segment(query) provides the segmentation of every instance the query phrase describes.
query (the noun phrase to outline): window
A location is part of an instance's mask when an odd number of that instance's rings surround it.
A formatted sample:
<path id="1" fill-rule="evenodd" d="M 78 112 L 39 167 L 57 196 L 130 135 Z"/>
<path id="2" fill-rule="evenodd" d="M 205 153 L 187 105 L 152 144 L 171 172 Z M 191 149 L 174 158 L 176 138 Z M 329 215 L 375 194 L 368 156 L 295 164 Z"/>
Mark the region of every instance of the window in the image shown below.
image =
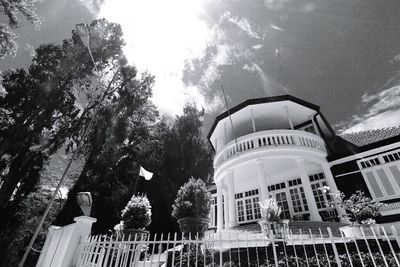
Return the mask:
<path id="1" fill-rule="evenodd" d="M 311 184 L 311 186 L 316 203 L 318 209 L 321 209 L 329 207 L 328 202 L 329 201 L 327 198 L 328 195 L 323 193 L 322 190 L 319 189 L 322 187 L 327 186 L 326 182 L 324 181 L 322 182 L 318 182 Z"/>
<path id="2" fill-rule="evenodd" d="M 271 191 L 269 192 L 279 190 L 285 188 L 286 188 L 286 186 L 285 182 L 281 182 L 283 183 L 279 183 L 274 185 L 268 186 L 268 191 Z"/>
<path id="3" fill-rule="evenodd" d="M 261 218 L 261 214 L 260 210 L 259 201 L 260 200 L 258 194 L 259 194 L 259 190 L 258 189 L 254 189 L 254 190 L 247 191 L 242 193 L 239 193 L 235 194 L 236 201 L 237 215 L 238 222 L 244 222 L 256 220 Z"/>
<path id="4" fill-rule="evenodd" d="M 210 216 L 209 214 L 210 220 L 210 224 L 209 222 L 210 227 L 215 227 L 217 224 L 217 199 L 216 197 L 212 197 L 210 202 Z"/>
<path id="5" fill-rule="evenodd" d="M 325 179 L 325 177 L 323 173 L 316 173 L 318 174 L 311 175 L 309 176 L 310 182 L 312 182 L 320 180 Z"/>
<path id="6" fill-rule="evenodd" d="M 395 161 L 400 160 L 400 151 L 396 151 L 396 152 L 389 154 L 383 156 L 384 161 L 386 162 L 384 163 L 387 163 Z"/>
<path id="7" fill-rule="evenodd" d="M 253 220 L 253 210 L 252 203 L 251 199 L 245 199 L 246 216 L 246 220 Z"/>
<path id="8" fill-rule="evenodd" d="M 280 206 L 282 211 L 281 216 L 281 218 L 286 219 L 290 219 L 290 215 L 289 204 L 287 200 L 286 193 L 284 192 L 280 192 L 282 193 L 276 193 L 275 197 L 277 202 Z"/>
<path id="9" fill-rule="evenodd" d="M 360 164 L 362 169 L 369 168 L 375 166 L 382 164 L 381 163 L 378 157 L 374 157 L 376 158 L 371 158 L 366 160 L 360 161 Z"/>
<path id="10" fill-rule="evenodd" d="M 301 212 L 308 211 L 308 207 L 306 199 L 304 192 L 303 187 L 299 187 L 297 188 L 293 188 L 289 190 L 292 202 L 293 209 L 295 213 L 299 213 Z"/>
<path id="11" fill-rule="evenodd" d="M 289 187 L 295 186 L 297 185 L 301 185 L 302 183 L 300 178 L 299 178 L 292 180 L 288 181 Z"/>
<path id="12" fill-rule="evenodd" d="M 237 210 L 238 222 L 243 222 L 245 217 L 244 218 L 244 213 L 243 202 L 244 201 L 241 200 L 237 201 L 236 206 L 237 204 Z"/>
<path id="13" fill-rule="evenodd" d="M 363 171 L 362 172 L 370 192 L 374 198 L 391 198 L 396 197 L 397 193 L 400 189 L 400 175 L 399 166 L 395 165 L 382 165 L 380 167 Z"/>
<path id="14" fill-rule="evenodd" d="M 388 199 L 394 198 L 398 195 L 397 192 L 400 192 L 400 164 L 398 160 L 400 158 L 399 151 L 395 151 L 397 152 L 392 152 L 372 158 L 366 160 L 364 159 L 358 162 L 361 168 L 361 172 L 368 187 L 369 191 L 374 198 L 383 200 Z"/>

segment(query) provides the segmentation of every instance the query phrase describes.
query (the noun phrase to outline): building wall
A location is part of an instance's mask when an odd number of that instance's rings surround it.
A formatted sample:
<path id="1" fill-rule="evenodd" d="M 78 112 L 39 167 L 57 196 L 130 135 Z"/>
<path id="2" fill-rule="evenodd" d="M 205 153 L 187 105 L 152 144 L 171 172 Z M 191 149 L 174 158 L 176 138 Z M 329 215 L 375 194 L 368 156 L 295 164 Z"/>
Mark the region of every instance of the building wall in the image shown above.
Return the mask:
<path id="1" fill-rule="evenodd" d="M 400 220 L 400 143 L 397 143 L 375 148 L 365 152 L 331 162 L 332 167 L 331 170 L 334 176 L 338 189 L 343 192 L 348 196 L 358 190 L 362 190 L 369 196 L 386 204 L 382 211 L 382 217 L 377 220 L 379 222 L 391 222 Z"/>

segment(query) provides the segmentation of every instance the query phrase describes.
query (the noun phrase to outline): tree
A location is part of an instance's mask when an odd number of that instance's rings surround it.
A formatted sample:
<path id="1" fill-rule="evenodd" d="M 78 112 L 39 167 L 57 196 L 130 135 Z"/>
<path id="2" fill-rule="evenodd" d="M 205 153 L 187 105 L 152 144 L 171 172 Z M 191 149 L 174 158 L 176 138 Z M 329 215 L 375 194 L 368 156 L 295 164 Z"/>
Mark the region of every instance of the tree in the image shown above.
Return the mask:
<path id="1" fill-rule="evenodd" d="M 68 141 L 68 150 L 74 149 L 82 137 L 82 131 L 88 124 L 93 113 L 100 108 L 103 115 L 107 115 L 107 104 L 112 103 L 113 99 L 114 87 L 125 87 L 120 83 L 113 83 L 120 81 L 117 77 L 135 75 L 135 70 L 126 65 L 126 61 L 122 53 L 123 40 L 121 27 L 117 24 L 109 23 L 104 19 L 94 21 L 88 25 L 91 38 L 90 46 L 96 61 L 96 71 L 86 49 L 74 31 L 71 39 L 65 39 L 61 45 L 55 44 L 44 44 L 39 47 L 31 65 L 27 70 L 21 69 L 8 71 L 3 74 L 2 82 L 5 92 L 0 98 L 0 172 L 1 176 L 0 199 L 0 210 L 3 215 L 0 221 L 0 236 L 6 237 L 0 241 L 0 250 L 6 254 L 16 256 L 19 252 L 15 250 L 15 255 L 7 250 L 15 241 L 19 244 L 27 243 L 44 210 L 40 209 L 36 221 L 26 224 L 21 220 L 14 219 L 18 214 L 28 216 L 31 211 L 24 206 L 25 201 L 37 187 L 37 183 L 43 176 L 44 169 L 50 157 Z M 13 237 L 13 232 L 26 233 L 17 241 Z M 51 179 L 50 185 L 46 183 L 48 189 L 55 182 Z M 125 91 L 119 90 L 120 95 L 126 96 Z M 152 78 L 147 78 L 143 80 L 152 83 Z M 48 195 L 42 190 L 36 194 Z M 97 75 L 105 78 L 97 79 Z M 49 223 L 53 217 L 51 213 Z"/>
<path id="2" fill-rule="evenodd" d="M 158 216 L 153 218 L 153 222 L 150 226 L 150 231 L 159 233 L 174 232 L 179 231 L 176 222 L 171 216 L 172 206 L 179 188 L 192 177 L 197 177 L 207 182 L 213 170 L 212 161 L 212 151 L 210 146 L 202 136 L 201 130 L 202 126 L 202 118 L 204 111 L 199 111 L 194 104 L 188 104 L 184 107 L 182 116 L 177 116 L 174 121 L 172 127 L 168 128 L 164 133 L 160 135 L 160 143 L 161 151 L 156 154 L 160 159 L 156 170 L 158 174 L 145 188 L 153 207 L 153 216 Z M 160 192 L 159 188 L 166 188 Z"/>
<path id="3" fill-rule="evenodd" d="M 0 236 L 0 245 L 2 248 L 0 254 L 1 258 L 0 263 L 1 266 L 17 266 L 32 235 L 51 197 L 52 192 L 50 190 L 40 186 L 36 188 L 36 190 L 28 195 L 23 201 L 19 203 L 12 213 L 8 214 L 3 214 L 3 216 L 10 216 L 10 222 Z M 61 207 L 62 202 L 57 202 L 52 208 L 48 217 L 45 222 L 44 226 L 39 235 L 34 245 L 35 249 L 40 251 L 40 249 L 44 243 L 47 234 L 47 230 Z M 25 266 L 34 266 L 39 255 L 39 252 L 32 251 Z M 13 248 L 11 249 L 3 249 L 6 247 Z"/>
<path id="4" fill-rule="evenodd" d="M 0 190 L 0 210 L 6 208 L 12 194 L 28 194 L 38 180 L 38 176 L 48 160 L 50 155 L 54 154 L 66 141 L 77 142 L 83 130 L 89 121 L 93 111 L 104 99 L 99 99 L 98 93 L 102 88 L 106 88 L 106 92 L 103 96 L 110 96 L 113 92 L 111 85 L 114 76 L 123 74 L 118 69 L 126 61 L 122 53 L 123 40 L 121 27 L 117 24 L 109 23 L 104 19 L 94 21 L 88 26 L 91 38 L 91 48 L 96 59 L 97 69 L 100 73 L 95 73 L 93 65 L 85 47 L 81 45 L 79 37 L 74 32 L 72 38 L 63 40 L 62 45 L 52 44 L 41 45 L 36 51 L 36 55 L 28 70 L 20 69 L 13 71 L 8 71 L 3 74 L 2 83 L 6 93 L 0 97 L 0 154 L 3 184 Z M 109 79 L 102 79 L 99 84 L 95 75 L 106 77 L 113 76 Z"/>
<path id="5" fill-rule="evenodd" d="M 42 19 L 36 15 L 36 9 L 34 4 L 37 0 L 0 0 L 0 11 L 8 18 L 8 24 L 0 23 L 0 59 L 7 55 L 15 55 L 17 49 L 17 45 L 14 39 L 18 36 L 11 30 L 18 28 L 20 20 L 20 16 L 24 17 L 38 29 Z"/>
<path id="6" fill-rule="evenodd" d="M 135 68 L 124 64 L 120 69 L 122 73 L 115 78 L 114 89 L 115 93 L 109 100 L 104 102 L 96 116 L 89 133 L 84 150 L 86 159 L 83 170 L 74 186 L 70 192 L 67 202 L 58 218 L 58 223 L 64 224 L 72 222 L 73 218 L 80 213 L 76 203 L 75 194 L 80 191 L 91 191 L 94 199 L 93 214 L 98 220 L 93 228 L 94 232 L 106 232 L 114 227 L 119 221 L 120 212 L 132 196 L 136 179 L 139 172 L 139 162 L 143 162 L 146 145 L 150 139 L 152 126 L 155 122 L 158 115 L 154 105 L 150 102 L 151 90 L 155 77 L 143 72 L 139 77 Z"/>

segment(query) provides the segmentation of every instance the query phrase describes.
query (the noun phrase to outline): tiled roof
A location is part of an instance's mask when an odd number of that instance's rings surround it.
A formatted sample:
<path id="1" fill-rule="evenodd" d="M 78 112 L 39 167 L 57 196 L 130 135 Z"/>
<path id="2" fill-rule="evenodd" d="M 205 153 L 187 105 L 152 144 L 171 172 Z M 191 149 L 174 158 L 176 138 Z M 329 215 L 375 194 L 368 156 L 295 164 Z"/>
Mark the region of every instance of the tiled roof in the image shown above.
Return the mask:
<path id="1" fill-rule="evenodd" d="M 338 135 L 347 141 L 356 145 L 360 147 L 363 146 L 378 142 L 389 138 L 397 136 L 400 136 L 400 126 L 395 126 L 397 127 L 385 128 L 377 129 L 365 131 L 356 132 L 352 133 L 342 134 Z"/>

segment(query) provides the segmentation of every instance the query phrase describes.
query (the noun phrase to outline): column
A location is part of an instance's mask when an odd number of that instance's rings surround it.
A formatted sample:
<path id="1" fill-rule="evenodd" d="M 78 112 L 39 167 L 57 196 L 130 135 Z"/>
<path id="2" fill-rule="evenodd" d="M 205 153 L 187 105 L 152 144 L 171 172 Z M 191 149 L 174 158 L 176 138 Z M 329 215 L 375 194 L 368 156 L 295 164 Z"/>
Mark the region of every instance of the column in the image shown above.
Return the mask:
<path id="1" fill-rule="evenodd" d="M 311 116 L 310 118 L 312 122 L 312 124 L 316 134 L 319 136 L 321 136 L 321 134 L 315 121 L 314 116 Z"/>
<path id="2" fill-rule="evenodd" d="M 339 191 L 334 180 L 334 178 L 331 172 L 329 163 L 325 162 L 327 163 L 322 163 L 321 166 L 323 170 L 328 186 L 329 187 L 331 192 L 334 193 L 339 193 Z M 341 222 L 345 223 L 349 223 L 349 222 L 346 216 L 345 218 L 346 213 L 344 209 L 335 203 L 335 208 L 337 211 Z"/>
<path id="3" fill-rule="evenodd" d="M 216 183 L 217 191 L 217 230 L 222 230 L 223 228 L 223 206 L 222 185 L 221 183 Z"/>
<path id="4" fill-rule="evenodd" d="M 266 180 L 267 176 L 265 172 L 263 160 L 259 159 L 257 159 L 256 162 L 257 170 L 258 182 L 260 189 L 261 199 L 262 201 L 269 198 L 268 193 L 268 185 Z"/>
<path id="5" fill-rule="evenodd" d="M 290 127 L 291 130 L 295 129 L 294 128 L 292 120 L 290 116 L 289 111 L 287 106 L 284 106 L 286 112 L 286 116 L 287 115 Z"/>
<path id="6" fill-rule="evenodd" d="M 233 170 L 228 170 L 227 177 L 226 175 L 225 180 L 227 184 L 228 197 L 229 213 L 229 221 L 228 225 L 230 229 L 231 228 L 238 225 L 237 220 L 237 215 L 235 199 L 235 198 L 234 175 Z"/>
<path id="7" fill-rule="evenodd" d="M 322 219 L 318 211 L 318 210 L 312 190 L 310 180 L 305 168 L 305 160 L 300 158 L 296 158 L 295 160 L 301 179 L 308 206 L 310 213 L 310 220 L 313 221 L 322 221 Z"/>
<path id="8" fill-rule="evenodd" d="M 252 122 L 253 132 L 256 132 L 256 128 L 254 116 L 254 111 L 255 110 L 251 109 L 251 118 Z"/>
<path id="9" fill-rule="evenodd" d="M 230 212 L 228 204 L 229 200 L 229 197 L 227 192 L 225 189 L 224 195 L 223 193 L 224 199 L 224 229 L 229 229 L 229 216 Z"/>

